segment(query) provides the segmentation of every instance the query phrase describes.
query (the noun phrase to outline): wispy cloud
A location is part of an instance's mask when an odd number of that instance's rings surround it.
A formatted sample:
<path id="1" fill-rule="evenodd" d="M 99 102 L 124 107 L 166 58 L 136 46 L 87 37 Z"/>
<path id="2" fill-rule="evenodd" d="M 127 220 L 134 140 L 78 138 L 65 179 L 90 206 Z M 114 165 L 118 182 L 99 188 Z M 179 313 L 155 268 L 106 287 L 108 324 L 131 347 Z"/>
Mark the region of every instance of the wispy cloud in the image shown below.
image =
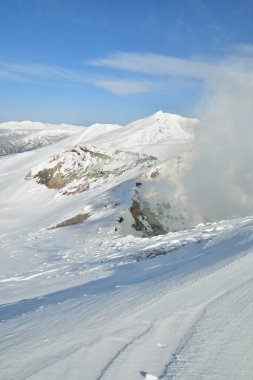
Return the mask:
<path id="1" fill-rule="evenodd" d="M 175 89 L 178 85 L 181 89 L 184 82 L 186 88 L 190 81 L 195 83 L 199 81 L 212 83 L 218 75 L 219 79 L 224 76 L 227 82 L 228 75 L 232 78 L 240 73 L 240 81 L 251 80 L 248 75 L 244 75 L 244 70 L 238 70 L 238 61 L 241 66 L 240 56 L 244 56 L 243 64 L 252 67 L 253 63 L 253 45 L 242 45 L 236 46 L 230 57 L 222 60 L 210 61 L 193 58 L 184 59 L 175 57 L 156 54 L 146 53 L 120 52 L 112 54 L 106 57 L 98 58 L 88 62 L 84 65 L 70 68 L 56 65 L 48 65 L 28 63 L 26 64 L 15 64 L 3 61 L 0 61 L 0 80 L 25 81 L 36 81 L 41 84 L 49 82 L 53 84 L 70 84 L 93 85 L 104 89 L 118 95 L 125 95 L 155 91 L 159 91 L 171 87 L 172 82 Z"/>
<path id="2" fill-rule="evenodd" d="M 150 53 L 144 54 L 128 52 L 119 52 L 104 58 L 101 58 L 89 61 L 89 64 L 99 67 L 106 67 L 121 70 L 145 74 L 155 76 L 180 76 L 201 79 L 205 79 L 213 70 L 215 64 L 203 60 L 191 59 L 184 59 Z"/>
<path id="3" fill-rule="evenodd" d="M 27 64 L 15 64 L 7 62 L 0 61 L 0 70 L 3 79 L 6 75 L 6 79 L 12 78 L 14 79 L 26 80 L 33 77 L 40 78 L 44 78 L 63 79 L 73 81 L 85 82 L 86 80 L 85 76 L 72 70 L 57 66 L 34 64 L 29 63 Z"/>
<path id="4" fill-rule="evenodd" d="M 0 61 L 0 79 L 16 81 L 28 81 L 36 79 L 43 82 L 45 79 L 49 79 L 55 82 L 71 82 L 85 85 L 92 85 L 103 88 L 117 95 L 126 95 L 136 93 L 145 92 L 149 90 L 150 88 L 148 81 L 136 79 L 124 79 L 109 75 L 101 75 L 94 73 L 93 75 L 89 74 L 89 75 L 84 71 L 77 71 L 68 69 L 63 67 L 34 64 L 14 64 L 2 61 Z M 48 84 L 47 80 L 46 84 Z"/>
<path id="5" fill-rule="evenodd" d="M 150 89 L 150 85 L 147 81 L 129 80 L 104 80 L 96 82 L 96 85 L 105 89 L 118 95 L 126 95 L 135 93 L 139 93 L 148 91 Z"/>
<path id="6" fill-rule="evenodd" d="M 174 57 L 155 54 L 150 54 L 126 52 L 119 52 L 104 58 L 101 58 L 90 61 L 89 64 L 99 67 L 108 68 L 120 71 L 131 72 L 142 77 L 147 78 L 151 82 L 163 82 L 166 87 L 166 80 L 171 79 L 178 81 L 179 78 L 184 81 L 188 80 L 208 82 L 209 84 L 218 77 L 220 81 L 223 75 L 227 81 L 228 77 L 233 78 L 237 75 L 240 80 L 253 81 L 247 74 L 253 66 L 253 45 L 237 45 L 226 58 L 207 61 L 193 58 L 183 59 Z M 243 64 L 246 70 L 240 69 Z M 150 89 L 155 88 L 151 84 Z"/>
<path id="7" fill-rule="evenodd" d="M 242 43 L 240 44 L 236 44 L 234 47 L 235 54 L 241 54 L 247 56 L 253 56 L 253 45 L 249 44 Z"/>

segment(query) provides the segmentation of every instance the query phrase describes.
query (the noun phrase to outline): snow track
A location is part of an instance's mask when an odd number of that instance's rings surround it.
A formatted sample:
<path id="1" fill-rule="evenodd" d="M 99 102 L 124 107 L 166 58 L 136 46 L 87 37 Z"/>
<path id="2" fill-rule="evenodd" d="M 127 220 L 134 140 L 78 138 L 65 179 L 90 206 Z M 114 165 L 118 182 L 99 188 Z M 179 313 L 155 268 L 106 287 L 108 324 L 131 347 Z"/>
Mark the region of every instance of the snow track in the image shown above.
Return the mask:
<path id="1" fill-rule="evenodd" d="M 253 258 L 252 225 L 249 221 L 242 224 L 239 220 L 232 229 L 223 232 L 201 243 L 191 243 L 171 253 L 151 259 L 116 267 L 103 277 L 79 286 L 35 298 L 1 306 L 0 315 L 2 320 L 0 350 L 2 359 L 0 366 L 1 379 L 56 379 L 119 380 L 141 379 L 146 372 L 160 379 L 250 379 L 253 368 L 251 359 L 253 352 L 252 344 L 253 332 L 253 279 L 252 268 Z"/>

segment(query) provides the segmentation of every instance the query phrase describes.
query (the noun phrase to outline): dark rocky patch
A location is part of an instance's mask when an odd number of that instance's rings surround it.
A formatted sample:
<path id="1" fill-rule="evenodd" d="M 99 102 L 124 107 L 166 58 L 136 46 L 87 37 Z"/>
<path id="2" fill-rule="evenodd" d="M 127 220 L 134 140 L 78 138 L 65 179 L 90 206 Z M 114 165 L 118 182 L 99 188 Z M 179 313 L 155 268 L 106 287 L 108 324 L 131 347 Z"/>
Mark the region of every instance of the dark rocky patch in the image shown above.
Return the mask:
<path id="1" fill-rule="evenodd" d="M 83 222 L 89 218 L 90 214 L 88 213 L 82 213 L 75 215 L 75 216 L 64 221 L 60 223 L 49 228 L 49 230 L 59 228 L 66 227 L 82 223 Z"/>
<path id="2" fill-rule="evenodd" d="M 149 208 L 145 207 L 142 209 L 138 201 L 133 199 L 133 203 L 131 207 L 130 206 L 130 211 L 133 217 L 135 222 L 132 226 L 136 231 L 142 232 L 144 237 L 147 236 L 153 236 L 163 234 L 167 233 L 166 232 L 163 227 L 159 222 L 156 215 L 152 212 Z"/>
<path id="3" fill-rule="evenodd" d="M 159 175 L 159 171 L 157 168 L 155 171 L 151 173 L 150 177 L 153 179 L 157 177 Z"/>

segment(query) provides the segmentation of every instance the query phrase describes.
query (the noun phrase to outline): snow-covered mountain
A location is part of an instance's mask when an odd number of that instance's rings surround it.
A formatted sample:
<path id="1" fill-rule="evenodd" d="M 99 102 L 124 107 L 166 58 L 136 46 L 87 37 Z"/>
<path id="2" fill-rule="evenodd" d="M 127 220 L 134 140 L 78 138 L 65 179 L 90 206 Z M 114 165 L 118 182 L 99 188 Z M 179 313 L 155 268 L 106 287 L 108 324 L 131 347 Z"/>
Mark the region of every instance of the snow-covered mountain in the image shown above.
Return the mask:
<path id="1" fill-rule="evenodd" d="M 167 169 L 176 178 L 185 164 L 181 153 L 191 148 L 194 140 L 194 133 L 199 121 L 195 119 L 189 119 L 159 111 L 148 117 L 124 126 L 108 124 L 95 124 L 87 128 L 63 125 L 59 130 L 56 126 L 30 123 L 25 129 L 26 123 L 19 123 L 12 128 L 18 130 L 25 141 L 25 136 L 29 134 L 31 141 L 36 142 L 35 136 L 43 136 L 48 140 L 51 135 L 60 140 L 43 149 L 25 154 L 15 156 L 3 161 L 8 164 L 10 173 L 18 164 L 20 176 L 16 190 L 5 185 L 9 197 L 17 196 L 24 189 L 25 197 L 29 203 L 30 192 L 41 194 L 40 185 L 46 186 L 45 196 L 51 198 L 51 209 L 55 195 L 53 190 L 65 195 L 76 195 L 84 192 L 84 203 L 90 197 L 94 199 L 94 215 L 100 212 L 101 205 L 97 205 L 96 191 L 102 193 L 106 191 L 112 202 L 117 204 L 111 224 L 111 228 L 122 234 L 136 234 L 142 236 L 148 236 L 169 231 L 185 228 L 191 225 L 178 206 L 174 204 L 172 199 L 159 190 Z M 50 224 L 56 225 L 69 219 L 71 210 L 59 219 L 59 211 L 54 213 L 54 220 Z M 68 131 L 69 137 L 62 138 L 62 130 Z M 9 135 L 9 143 L 13 144 L 13 135 Z M 17 184 L 16 173 L 12 181 Z M 115 202 L 114 195 L 119 192 L 118 198 Z M 115 192 L 115 184 L 120 190 Z M 71 217 L 75 215 L 75 206 Z M 40 202 L 39 194 L 36 202 Z M 75 200 L 67 202 L 75 204 Z M 44 224 L 42 228 L 50 227 Z M 150 197 L 151 192 L 155 197 Z"/>
<path id="2" fill-rule="evenodd" d="M 101 125 L 97 124 L 89 128 L 97 130 L 100 129 L 100 134 L 96 135 L 88 134 L 85 130 L 74 143 L 79 144 L 85 143 L 89 146 L 95 146 L 107 149 L 116 149 L 129 150 L 145 154 L 149 154 L 157 157 L 166 159 L 176 154 L 177 152 L 182 151 L 182 144 L 191 142 L 194 138 L 195 131 L 198 125 L 198 120 L 181 117 L 181 116 L 159 111 L 150 116 L 131 123 L 123 127 L 118 125 Z M 106 132 L 101 135 L 101 129 L 102 131 L 106 128 Z"/>
<path id="3" fill-rule="evenodd" d="M 252 311 L 253 277 L 251 268 L 253 261 L 252 217 L 236 220 L 207 223 L 189 201 L 180 180 L 182 174 L 191 166 L 198 120 L 159 112 L 128 125 L 95 124 L 87 128 L 66 126 L 57 133 L 55 127 L 41 126 L 41 134 L 48 137 L 52 130 L 58 137 L 47 146 L 16 154 L 6 155 L 0 158 L 0 351 L 0 379 L 34 379 L 108 380 L 151 379 L 249 379 L 252 372 Z M 24 128 L 24 135 L 33 136 L 35 125 Z M 8 141 L 11 145 L 15 134 L 8 133 Z M 60 139 L 63 129 L 67 129 L 65 137 Z"/>
<path id="4" fill-rule="evenodd" d="M 158 112 L 150 116 L 124 126 L 117 124 L 103 124 L 97 123 L 88 127 L 76 126 L 65 124 L 52 124 L 28 121 L 16 122 L 15 121 L 0 123 L 0 156 L 28 151 L 36 149 L 50 145 L 68 137 L 73 136 L 69 141 L 69 146 L 85 144 L 88 146 L 94 146 L 106 149 L 118 149 L 134 151 L 145 154 L 158 155 L 167 157 L 168 145 L 175 145 L 170 147 L 169 151 L 173 153 L 177 151 L 177 145 L 184 142 L 188 142 L 194 138 L 194 130 L 198 124 L 198 120 L 181 117 L 181 116 L 158 111 Z"/>
<path id="5" fill-rule="evenodd" d="M 82 128 L 76 126 L 64 124 L 52 124 L 28 121 L 19 122 L 11 121 L 10 122 L 0 123 L 0 156 L 28 151 L 47 146 L 79 132 Z"/>
<path id="6" fill-rule="evenodd" d="M 171 191 L 166 195 L 161 190 L 161 182 L 167 170 L 176 178 L 185 164 L 178 152 L 183 152 L 192 146 L 194 139 L 194 129 L 198 124 L 197 119 L 188 119 L 160 111 L 150 116 L 125 126 L 106 124 L 95 124 L 78 132 L 50 148 L 36 153 L 36 160 L 29 159 L 29 166 L 24 174 L 22 179 L 45 186 L 50 189 L 54 189 L 65 195 L 75 195 L 86 191 L 85 198 L 89 195 L 89 190 L 98 189 L 101 193 L 105 188 L 114 194 L 115 183 L 120 184 L 121 192 L 127 194 L 118 204 L 114 211 L 114 220 L 111 227 L 123 234 L 129 233 L 142 236 L 148 236 L 189 227 L 191 224 L 181 210 L 173 202 Z M 149 194 L 155 194 L 152 199 Z M 97 205 L 95 213 L 99 212 Z M 119 198 L 123 197 L 120 193 Z"/>

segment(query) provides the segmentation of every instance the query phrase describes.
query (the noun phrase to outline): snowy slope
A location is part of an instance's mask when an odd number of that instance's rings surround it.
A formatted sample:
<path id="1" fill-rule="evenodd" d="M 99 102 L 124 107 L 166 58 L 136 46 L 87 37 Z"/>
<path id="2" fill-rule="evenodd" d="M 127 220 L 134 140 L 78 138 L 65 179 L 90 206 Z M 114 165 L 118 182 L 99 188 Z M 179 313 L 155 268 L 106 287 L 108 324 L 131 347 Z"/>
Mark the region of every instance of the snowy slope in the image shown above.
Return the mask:
<path id="1" fill-rule="evenodd" d="M 102 227 L 95 239 L 72 227 L 56 237 L 52 231 L 48 236 L 35 236 L 25 244 L 30 248 L 25 260 L 31 264 L 37 251 L 37 261 L 41 261 L 41 268 L 36 263 L 33 273 L 17 273 L 1 279 L 3 303 L 0 310 L 1 326 L 1 354 L 0 371 L 3 378 L 30 379 L 83 379 L 84 373 L 87 380 L 106 379 L 132 379 L 151 378 L 146 375 L 151 373 L 154 379 L 250 379 L 252 371 L 252 313 L 253 277 L 251 268 L 253 263 L 252 219 L 203 226 L 196 230 L 156 238 L 136 240 L 130 237 L 118 239 L 104 235 Z M 149 260 L 142 260 L 148 254 L 163 254 Z M 64 238 L 71 243 L 64 253 Z M 132 262 L 137 257 L 139 262 Z"/>
<path id="2" fill-rule="evenodd" d="M 154 146 L 154 152 L 159 152 L 160 143 L 165 146 L 178 145 L 182 151 L 188 150 L 193 138 L 192 122 L 174 128 L 167 120 L 164 130 L 159 123 L 164 114 L 159 113 L 125 127 L 105 125 L 99 138 L 101 124 L 85 129 L 42 149 L 0 158 L 0 379 L 59 379 L 82 380 L 195 379 L 250 379 L 252 371 L 253 306 L 253 217 L 201 224 L 190 229 L 183 205 L 175 201 L 178 195 L 178 179 L 191 160 L 191 152 L 186 152 L 167 161 L 162 157 L 144 156 L 133 144 L 142 142 L 142 147 Z M 162 231 L 163 235 L 151 236 L 154 231 Z M 68 184 L 60 182 L 68 177 Z M 119 149 L 115 147 L 115 143 L 123 146 Z M 164 182 L 168 175 L 171 182 Z M 170 149 L 167 158 L 173 156 Z"/>
<path id="3" fill-rule="evenodd" d="M 148 117 L 136 121 L 120 128 L 119 127 L 101 136 L 98 136 L 89 140 L 84 140 L 87 144 L 107 148 L 115 148 L 125 150 L 129 150 L 152 155 L 161 158 L 168 158 L 182 151 L 182 143 L 189 144 L 194 138 L 195 130 L 198 125 L 198 119 L 193 119 L 185 118 L 178 115 L 170 114 L 159 111 Z"/>
<path id="4" fill-rule="evenodd" d="M 113 134 L 114 138 L 114 143 L 119 147 L 132 147 L 140 145 L 145 145 L 171 142 L 174 140 L 191 140 L 194 136 L 194 129 L 198 123 L 198 119 L 191 119 L 182 117 L 178 115 L 170 114 L 159 111 L 148 117 L 138 120 L 127 125 L 123 128 L 116 129 Z M 112 144 L 112 133 L 106 136 L 106 141 L 102 142 L 102 139 L 96 139 L 96 145 L 98 145 L 98 141 L 101 141 L 101 144 L 107 145 Z"/>

